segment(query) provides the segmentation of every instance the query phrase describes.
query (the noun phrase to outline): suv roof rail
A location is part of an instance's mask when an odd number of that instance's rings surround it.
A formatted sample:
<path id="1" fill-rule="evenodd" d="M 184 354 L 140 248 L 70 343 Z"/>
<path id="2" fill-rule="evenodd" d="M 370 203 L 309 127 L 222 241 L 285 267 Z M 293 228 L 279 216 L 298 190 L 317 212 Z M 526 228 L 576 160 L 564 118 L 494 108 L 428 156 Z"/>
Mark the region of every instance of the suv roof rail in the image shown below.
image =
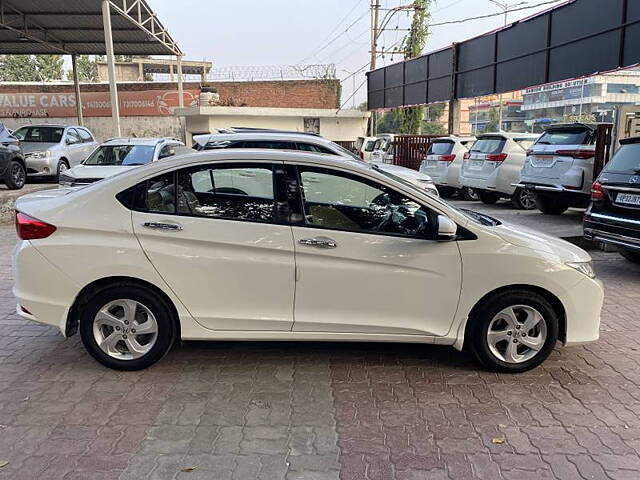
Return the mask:
<path id="1" fill-rule="evenodd" d="M 259 132 L 268 133 L 279 133 L 294 134 L 316 136 L 320 136 L 320 133 L 308 132 L 303 132 L 290 130 L 276 129 L 267 128 L 251 127 L 231 127 L 228 133 L 238 132 L 239 133 L 246 132 L 250 132 L 261 133 Z"/>

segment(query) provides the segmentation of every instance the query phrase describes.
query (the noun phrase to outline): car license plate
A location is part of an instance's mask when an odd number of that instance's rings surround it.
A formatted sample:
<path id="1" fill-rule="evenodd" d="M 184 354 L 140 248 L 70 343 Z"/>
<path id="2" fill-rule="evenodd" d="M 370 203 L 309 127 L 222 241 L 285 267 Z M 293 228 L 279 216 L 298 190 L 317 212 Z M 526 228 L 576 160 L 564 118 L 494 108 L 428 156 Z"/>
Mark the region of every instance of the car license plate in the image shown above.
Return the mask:
<path id="1" fill-rule="evenodd" d="M 482 169 L 484 164 L 484 161 L 482 160 L 472 160 L 471 163 L 470 168 L 475 169 Z"/>
<path id="2" fill-rule="evenodd" d="M 625 204 L 634 205 L 640 206 L 640 194 L 619 193 L 616 198 L 617 203 L 621 203 Z"/>
<path id="3" fill-rule="evenodd" d="M 533 162 L 535 166 L 548 166 L 552 164 L 554 157 L 549 155 L 549 156 L 536 155 L 534 156 L 533 157 Z"/>
<path id="4" fill-rule="evenodd" d="M 439 165 L 439 161 L 437 160 L 427 160 L 426 162 L 426 166 L 429 167 L 436 167 Z"/>

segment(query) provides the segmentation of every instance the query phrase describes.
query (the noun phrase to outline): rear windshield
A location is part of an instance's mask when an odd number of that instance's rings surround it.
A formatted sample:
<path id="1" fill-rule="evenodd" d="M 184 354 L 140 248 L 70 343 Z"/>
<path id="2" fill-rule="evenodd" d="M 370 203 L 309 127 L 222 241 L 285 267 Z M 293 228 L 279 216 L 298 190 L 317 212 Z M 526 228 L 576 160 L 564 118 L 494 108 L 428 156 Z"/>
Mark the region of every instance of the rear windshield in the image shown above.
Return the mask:
<path id="1" fill-rule="evenodd" d="M 514 138 L 515 143 L 517 144 L 525 150 L 529 150 L 534 144 L 535 143 L 535 139 L 527 138 L 523 138 L 517 139 L 519 138 Z"/>
<path id="2" fill-rule="evenodd" d="M 506 142 L 504 138 L 495 137 L 479 138 L 473 145 L 471 149 L 472 152 L 487 154 L 492 154 L 501 153 L 503 149 Z"/>
<path id="3" fill-rule="evenodd" d="M 64 127 L 29 126 L 25 126 L 15 131 L 13 135 L 20 140 L 24 142 L 53 143 L 60 143 L 64 131 Z"/>
<path id="4" fill-rule="evenodd" d="M 587 145 L 591 143 L 592 134 L 591 130 L 581 127 L 574 128 L 554 129 L 548 129 L 540 138 L 535 144 L 560 145 Z"/>
<path id="5" fill-rule="evenodd" d="M 636 143 L 632 144 L 623 144 L 603 170 L 610 172 L 640 173 L 640 143 Z"/>
<path id="6" fill-rule="evenodd" d="M 427 153 L 427 155 L 448 155 L 453 151 L 454 143 L 449 141 L 439 141 L 431 144 Z"/>
<path id="7" fill-rule="evenodd" d="M 119 145 L 115 146 L 102 146 L 95 150 L 85 161 L 83 165 L 114 166 L 122 165 L 127 166 L 142 165 L 151 162 L 153 159 L 155 147 L 144 145 Z"/>

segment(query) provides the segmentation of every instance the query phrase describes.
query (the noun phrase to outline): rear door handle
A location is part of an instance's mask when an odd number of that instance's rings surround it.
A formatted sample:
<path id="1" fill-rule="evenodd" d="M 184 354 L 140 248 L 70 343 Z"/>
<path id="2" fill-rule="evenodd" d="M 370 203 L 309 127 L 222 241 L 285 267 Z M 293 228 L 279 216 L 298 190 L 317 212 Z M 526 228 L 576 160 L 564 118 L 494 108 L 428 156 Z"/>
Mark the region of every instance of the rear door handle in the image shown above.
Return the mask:
<path id="1" fill-rule="evenodd" d="M 302 245 L 309 246 L 317 248 L 326 249 L 331 249 L 337 247 L 337 242 L 334 240 L 327 237 L 315 237 L 317 238 L 302 239 L 298 241 Z"/>
<path id="2" fill-rule="evenodd" d="M 178 231 L 182 230 L 182 226 L 178 224 L 167 223 L 153 222 L 144 222 L 143 226 L 148 228 L 161 230 L 172 231 Z"/>

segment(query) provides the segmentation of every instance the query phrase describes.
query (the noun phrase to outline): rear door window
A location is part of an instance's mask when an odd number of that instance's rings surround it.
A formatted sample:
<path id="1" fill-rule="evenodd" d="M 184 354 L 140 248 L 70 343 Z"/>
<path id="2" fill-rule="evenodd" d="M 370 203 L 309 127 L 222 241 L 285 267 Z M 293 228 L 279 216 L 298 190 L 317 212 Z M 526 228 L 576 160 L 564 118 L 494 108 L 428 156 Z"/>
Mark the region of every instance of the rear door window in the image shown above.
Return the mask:
<path id="1" fill-rule="evenodd" d="M 448 155 L 453 151 L 454 143 L 449 141 L 441 141 L 432 143 L 428 150 L 427 155 Z"/>
<path id="2" fill-rule="evenodd" d="M 591 130 L 581 127 L 574 128 L 554 129 L 548 129 L 540 138 L 536 143 L 544 145 L 586 145 L 591 144 L 592 136 L 593 136 Z"/>
<path id="3" fill-rule="evenodd" d="M 93 137 L 89 134 L 89 132 L 83 129 L 80 128 L 76 129 L 76 130 L 81 138 L 84 142 L 89 143 L 94 141 Z"/>
<path id="4" fill-rule="evenodd" d="M 635 143 L 631 144 L 626 144 L 621 146 L 612 159 L 605 167 L 605 171 L 609 172 L 636 173 L 640 173 L 640 143 Z"/>
<path id="5" fill-rule="evenodd" d="M 503 149 L 506 142 L 505 138 L 495 137 L 489 137 L 485 138 L 480 138 L 476 141 L 471 149 L 472 152 L 486 154 L 494 154 L 501 153 Z"/>

